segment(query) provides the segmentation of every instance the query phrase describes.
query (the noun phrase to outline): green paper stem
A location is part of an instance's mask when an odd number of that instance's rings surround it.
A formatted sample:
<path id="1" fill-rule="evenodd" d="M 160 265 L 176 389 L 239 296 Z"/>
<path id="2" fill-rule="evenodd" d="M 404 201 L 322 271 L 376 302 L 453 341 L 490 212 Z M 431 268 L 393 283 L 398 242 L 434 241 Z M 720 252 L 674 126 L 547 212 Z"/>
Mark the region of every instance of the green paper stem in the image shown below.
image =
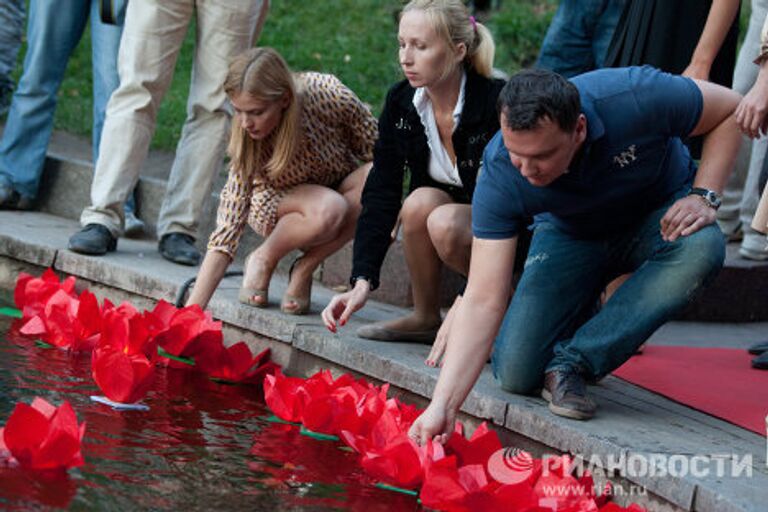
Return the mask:
<path id="1" fill-rule="evenodd" d="M 348 446 L 339 446 L 338 449 L 343 451 L 355 453 L 355 450 Z"/>
<path id="2" fill-rule="evenodd" d="M 22 318 L 22 312 L 19 310 L 15 308 L 9 307 L 0 307 L 0 315 L 5 316 L 16 318 Z"/>
<path id="3" fill-rule="evenodd" d="M 48 343 L 38 339 L 39 340 L 35 340 L 35 344 L 39 347 L 48 349 L 53 348 L 54 348 L 54 346 Z"/>
<path id="4" fill-rule="evenodd" d="M 170 354 L 162 348 L 158 346 L 158 354 L 169 359 L 189 365 L 194 366 L 195 364 L 194 360 L 190 358 L 187 358 Z"/>
<path id="5" fill-rule="evenodd" d="M 272 423 L 285 424 L 295 426 L 301 426 L 301 423 L 287 421 L 280 418 L 274 415 L 270 415 L 272 416 L 265 416 L 261 418 L 265 420 L 266 421 Z"/>
<path id="6" fill-rule="evenodd" d="M 311 431 L 302 426 L 300 430 L 300 433 L 305 436 L 319 440 L 334 441 L 339 441 L 339 437 L 334 435 L 329 435 Z"/>
<path id="7" fill-rule="evenodd" d="M 406 489 L 393 486 L 380 482 L 375 484 L 375 487 L 382 489 L 396 492 L 416 497 L 418 496 L 418 492 L 414 490 Z"/>

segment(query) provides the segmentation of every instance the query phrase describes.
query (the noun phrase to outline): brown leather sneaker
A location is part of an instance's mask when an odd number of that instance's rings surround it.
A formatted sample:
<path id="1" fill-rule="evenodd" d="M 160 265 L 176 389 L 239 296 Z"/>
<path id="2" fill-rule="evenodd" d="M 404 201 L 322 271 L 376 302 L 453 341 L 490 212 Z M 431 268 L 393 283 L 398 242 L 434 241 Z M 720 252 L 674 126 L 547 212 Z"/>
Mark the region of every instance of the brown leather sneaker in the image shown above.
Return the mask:
<path id="1" fill-rule="evenodd" d="M 549 401 L 549 410 L 555 414 L 572 419 L 585 420 L 592 418 L 596 410 L 596 405 L 588 395 L 584 378 L 572 370 L 552 370 L 545 373 L 544 386 L 542 393 L 542 397 Z"/>

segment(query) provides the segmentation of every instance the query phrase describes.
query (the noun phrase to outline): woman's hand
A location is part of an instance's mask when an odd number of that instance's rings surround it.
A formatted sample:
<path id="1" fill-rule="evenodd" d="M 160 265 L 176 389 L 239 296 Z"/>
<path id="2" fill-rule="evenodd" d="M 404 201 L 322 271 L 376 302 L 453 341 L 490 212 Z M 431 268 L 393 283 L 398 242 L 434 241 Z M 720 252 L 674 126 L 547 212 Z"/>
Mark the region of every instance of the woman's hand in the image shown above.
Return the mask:
<path id="1" fill-rule="evenodd" d="M 355 287 L 350 291 L 340 294 L 335 295 L 321 314 L 323 322 L 330 332 L 336 333 L 338 328 L 345 325 L 352 314 L 364 306 L 370 292 L 370 286 L 369 282 L 363 279 L 358 279 L 355 283 Z"/>
<path id="2" fill-rule="evenodd" d="M 421 446 L 425 445 L 429 439 L 445 444 L 454 429 L 456 416 L 456 412 L 450 410 L 444 405 L 433 400 L 427 408 L 415 421 L 410 428 L 408 434 L 411 439 Z"/>
<path id="3" fill-rule="evenodd" d="M 763 133 L 768 132 L 768 70 L 761 69 L 758 78 L 753 86 L 740 102 L 735 111 L 735 120 L 740 130 L 747 136 L 751 138 L 758 138 Z"/>
<path id="4" fill-rule="evenodd" d="M 462 298 L 461 296 L 457 296 L 453 304 L 449 310 L 439 329 L 431 350 L 425 362 L 427 366 L 433 367 L 442 365 L 442 359 L 447 347 L 447 344 L 452 322 Z"/>

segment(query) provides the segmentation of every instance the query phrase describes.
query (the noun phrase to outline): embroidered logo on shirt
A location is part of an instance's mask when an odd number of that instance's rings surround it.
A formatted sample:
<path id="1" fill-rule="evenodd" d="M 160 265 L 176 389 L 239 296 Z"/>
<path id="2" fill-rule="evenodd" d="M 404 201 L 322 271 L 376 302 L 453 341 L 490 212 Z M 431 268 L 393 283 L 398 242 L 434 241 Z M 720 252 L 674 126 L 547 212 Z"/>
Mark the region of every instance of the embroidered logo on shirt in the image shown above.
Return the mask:
<path id="1" fill-rule="evenodd" d="M 411 126 L 410 125 L 405 119 L 406 118 L 401 117 L 397 123 L 395 125 L 396 129 L 401 130 L 411 130 Z"/>
<path id="2" fill-rule="evenodd" d="M 627 150 L 621 152 L 619 156 L 614 156 L 613 161 L 617 164 L 622 168 L 623 168 L 633 162 L 637 159 L 636 152 L 636 145 L 632 144 Z"/>

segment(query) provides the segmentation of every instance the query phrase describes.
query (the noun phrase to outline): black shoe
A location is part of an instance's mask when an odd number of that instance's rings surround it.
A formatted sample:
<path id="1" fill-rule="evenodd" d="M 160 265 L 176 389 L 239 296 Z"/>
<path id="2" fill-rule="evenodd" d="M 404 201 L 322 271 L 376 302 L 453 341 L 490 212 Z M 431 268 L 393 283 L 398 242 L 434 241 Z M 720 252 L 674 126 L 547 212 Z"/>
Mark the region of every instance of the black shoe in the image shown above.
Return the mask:
<path id="1" fill-rule="evenodd" d="M 764 352 L 768 352 L 768 341 L 764 341 L 753 345 L 748 348 L 748 352 L 753 355 L 760 355 L 764 353 Z"/>
<path id="2" fill-rule="evenodd" d="M 596 405 L 588 395 L 584 378 L 573 370 L 553 370 L 545 373 L 544 388 L 542 392 L 542 397 L 549 401 L 549 410 L 555 414 L 572 419 L 585 420 L 593 417 L 596 410 Z"/>
<path id="3" fill-rule="evenodd" d="M 72 251 L 83 254 L 92 255 L 102 255 L 115 250 L 117 245 L 117 240 L 106 227 L 100 224 L 92 223 L 85 226 L 85 227 L 70 237 L 68 248 Z"/>
<path id="4" fill-rule="evenodd" d="M 159 251 L 164 258 L 168 260 L 179 264 L 193 266 L 198 264 L 201 258 L 201 254 L 194 245 L 195 239 L 188 235 L 176 232 L 163 235 L 158 245 Z"/>
<path id="5" fill-rule="evenodd" d="M 32 200 L 22 196 L 16 191 L 8 180 L 3 177 L 0 177 L 0 210 L 29 210 L 32 204 Z"/>
<path id="6" fill-rule="evenodd" d="M 760 355 L 752 360 L 751 364 L 753 368 L 764 370 L 768 370 L 768 352 L 765 352 Z"/>

